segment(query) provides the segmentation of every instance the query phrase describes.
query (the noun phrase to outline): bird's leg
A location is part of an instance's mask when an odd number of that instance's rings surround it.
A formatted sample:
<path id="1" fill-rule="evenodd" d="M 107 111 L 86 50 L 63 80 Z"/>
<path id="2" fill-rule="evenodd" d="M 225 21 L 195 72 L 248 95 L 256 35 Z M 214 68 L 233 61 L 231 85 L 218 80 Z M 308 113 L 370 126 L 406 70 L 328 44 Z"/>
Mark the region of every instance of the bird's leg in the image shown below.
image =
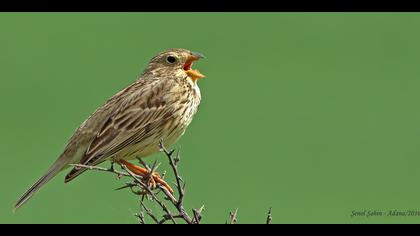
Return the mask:
<path id="1" fill-rule="evenodd" d="M 136 165 L 124 160 L 118 160 L 119 163 L 124 165 L 132 172 L 137 175 L 144 177 L 151 177 L 152 185 L 156 186 L 156 182 L 160 184 L 171 193 L 173 193 L 174 192 L 172 188 L 161 178 L 159 174 L 155 172 L 153 173 L 146 169 Z"/>

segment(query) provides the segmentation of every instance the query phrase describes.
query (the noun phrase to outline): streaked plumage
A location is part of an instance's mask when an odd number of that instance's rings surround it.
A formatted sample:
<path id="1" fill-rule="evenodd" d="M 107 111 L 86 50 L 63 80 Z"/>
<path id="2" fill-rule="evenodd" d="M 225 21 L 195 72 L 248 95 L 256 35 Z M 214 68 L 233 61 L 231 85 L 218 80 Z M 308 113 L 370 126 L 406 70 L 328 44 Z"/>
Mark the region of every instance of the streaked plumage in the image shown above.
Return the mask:
<path id="1" fill-rule="evenodd" d="M 112 97 L 83 122 L 70 139 L 64 151 L 43 177 L 38 180 L 20 199 L 16 205 L 15 210 L 22 205 L 47 182 L 62 170 L 73 164 L 96 165 L 110 159 L 117 160 L 121 159 L 128 160 L 138 157 L 145 157 L 158 151 L 158 142 L 162 139 L 167 146 L 173 144 L 185 131 L 197 111 L 201 98 L 200 91 L 196 83 L 197 79 L 204 77 L 197 71 L 191 69 L 192 62 L 199 59 L 203 55 L 183 49 L 171 49 L 159 54 L 151 60 L 148 66 L 138 80 Z M 65 182 L 71 181 L 87 169 L 73 168 L 65 178 Z M 172 63 L 174 57 L 176 61 Z"/>

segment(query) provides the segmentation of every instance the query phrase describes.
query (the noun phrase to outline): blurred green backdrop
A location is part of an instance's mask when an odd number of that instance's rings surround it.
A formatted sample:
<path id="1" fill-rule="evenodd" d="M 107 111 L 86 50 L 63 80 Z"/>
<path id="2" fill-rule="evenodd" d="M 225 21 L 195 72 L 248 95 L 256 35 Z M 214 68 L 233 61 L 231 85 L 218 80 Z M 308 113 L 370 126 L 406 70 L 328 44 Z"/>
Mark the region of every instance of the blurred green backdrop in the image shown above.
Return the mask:
<path id="1" fill-rule="evenodd" d="M 201 52 L 208 57 L 194 65 L 208 77 L 200 81 L 203 98 L 199 113 L 184 136 L 176 146 L 182 149 L 181 171 L 188 184 L 186 203 L 188 208 L 206 205 L 204 223 L 224 223 L 230 210 L 239 208 L 238 219 L 240 223 L 264 223 L 268 207 L 273 207 L 273 223 L 419 223 L 419 217 L 351 217 L 352 210 L 420 210 L 420 112 L 418 108 L 420 81 L 420 14 L 372 13 L 1 13 L 0 18 L 0 103 L 2 110 L 0 118 L 0 157 L 2 161 L 0 175 L 0 223 L 137 223 L 132 214 L 138 211 L 137 198 L 125 191 L 113 191 L 124 183 L 108 173 L 87 172 L 69 184 L 63 184 L 64 172 L 55 178 L 21 209 L 14 215 L 11 210 L 16 200 L 48 167 L 60 153 L 71 134 L 84 119 L 108 98 L 137 78 L 152 56 L 167 48 L 182 47 Z M 162 155 L 156 155 L 147 160 L 167 161 Z"/>

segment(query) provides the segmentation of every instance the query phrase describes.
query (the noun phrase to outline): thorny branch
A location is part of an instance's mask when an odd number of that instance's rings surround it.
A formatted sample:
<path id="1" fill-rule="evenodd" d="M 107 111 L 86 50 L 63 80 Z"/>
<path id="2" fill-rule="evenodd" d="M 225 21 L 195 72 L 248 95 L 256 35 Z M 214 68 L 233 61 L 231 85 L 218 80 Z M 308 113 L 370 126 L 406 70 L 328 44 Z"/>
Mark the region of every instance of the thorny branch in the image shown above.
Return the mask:
<path id="1" fill-rule="evenodd" d="M 174 150 L 167 150 L 164 146 L 161 140 L 159 144 L 160 149 L 167 157 L 175 178 L 176 179 L 177 197 L 176 197 L 160 184 L 157 184 L 156 188 L 152 189 L 145 177 L 139 176 L 130 171 L 125 165 L 121 164 L 121 168 L 125 171 L 119 171 L 114 168 L 113 164 L 108 168 L 75 164 L 74 166 L 91 170 L 114 173 L 118 178 L 125 177 L 130 177 L 132 180 L 116 190 L 119 190 L 128 188 L 135 194 L 140 196 L 140 213 L 135 214 L 141 224 L 146 224 L 145 215 L 147 215 L 154 223 L 161 224 L 170 221 L 175 224 L 177 224 L 179 219 L 188 224 L 199 224 L 202 218 L 202 213 L 204 209 L 204 206 L 198 209 L 192 209 L 192 218 L 185 209 L 184 205 L 185 189 L 185 183 L 182 179 L 178 171 L 178 164 L 180 160 L 180 154 L 178 150 L 174 158 Z M 160 217 L 146 205 L 146 200 L 157 203 L 157 204 L 164 213 L 164 215 Z M 142 165 L 152 173 L 156 170 L 159 165 L 155 162 L 151 168 L 139 158 L 140 165 Z M 176 209 L 177 213 L 172 213 L 168 205 L 169 203 Z"/>
<path id="2" fill-rule="evenodd" d="M 174 176 L 176 180 L 177 198 L 171 193 L 165 187 L 158 183 L 154 189 L 150 184 L 151 176 L 147 176 L 143 177 L 135 174 L 128 169 L 125 165 L 121 164 L 121 168 L 125 171 L 119 171 L 114 168 L 114 163 L 111 164 L 110 168 L 106 168 L 97 166 L 92 166 L 77 164 L 73 164 L 71 165 L 81 168 L 86 168 L 90 170 L 105 172 L 109 172 L 115 174 L 118 178 L 127 177 L 132 178 L 130 182 L 125 183 L 125 185 L 115 190 L 120 190 L 129 188 L 133 194 L 140 196 L 140 212 L 133 215 L 138 219 L 140 224 L 146 224 L 146 214 L 155 224 L 163 224 L 169 221 L 176 225 L 179 219 L 180 220 L 188 224 L 200 224 L 202 218 L 202 214 L 204 210 L 204 205 L 197 209 L 192 209 L 192 218 L 185 209 L 184 204 L 186 185 L 184 181 L 181 177 L 178 170 L 178 164 L 180 160 L 180 154 L 178 149 L 174 157 L 175 150 L 167 150 L 161 140 L 159 143 L 160 151 L 164 153 L 168 159 Z M 142 159 L 138 158 L 141 165 L 150 171 L 150 175 L 156 171 L 160 164 L 155 162 L 150 168 Z M 161 216 L 154 212 L 146 204 L 147 199 L 150 202 L 155 202 L 164 214 Z M 225 222 L 228 224 L 237 224 L 238 222 L 237 218 L 238 208 L 234 211 L 229 213 L 229 220 Z M 265 224 L 271 224 L 272 220 L 271 211 L 270 207 Z M 172 212 L 167 204 L 172 205 L 171 207 L 176 209 L 176 213 Z M 163 173 L 162 178 L 167 174 Z"/>

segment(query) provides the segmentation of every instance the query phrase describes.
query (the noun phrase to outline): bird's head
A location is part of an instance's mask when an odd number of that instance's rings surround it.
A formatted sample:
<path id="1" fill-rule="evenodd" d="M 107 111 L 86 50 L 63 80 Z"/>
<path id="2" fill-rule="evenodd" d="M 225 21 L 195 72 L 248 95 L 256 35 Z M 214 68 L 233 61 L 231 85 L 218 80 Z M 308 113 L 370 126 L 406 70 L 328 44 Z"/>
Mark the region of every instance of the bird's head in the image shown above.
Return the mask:
<path id="1" fill-rule="evenodd" d="M 158 54 L 158 55 L 151 59 L 145 73 L 151 73 L 156 76 L 163 75 L 161 76 L 175 75 L 188 76 L 191 80 L 195 82 L 205 76 L 197 70 L 192 69 L 193 62 L 205 57 L 201 53 L 195 52 L 190 51 L 185 49 L 178 48 L 176 49 L 170 49 Z"/>

